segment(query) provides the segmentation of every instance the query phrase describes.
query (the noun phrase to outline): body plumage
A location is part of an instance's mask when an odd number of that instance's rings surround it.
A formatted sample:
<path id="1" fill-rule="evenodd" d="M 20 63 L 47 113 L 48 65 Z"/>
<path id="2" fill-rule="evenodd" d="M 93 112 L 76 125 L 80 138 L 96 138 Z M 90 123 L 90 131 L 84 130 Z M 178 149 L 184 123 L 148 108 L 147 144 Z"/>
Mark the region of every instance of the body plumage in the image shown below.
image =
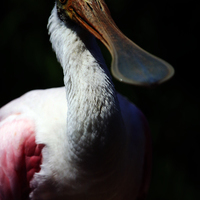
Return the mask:
<path id="1" fill-rule="evenodd" d="M 130 200 L 145 199 L 148 188 L 151 168 L 151 144 L 148 125 L 145 118 L 139 109 L 125 98 L 116 92 L 108 69 L 93 35 L 70 19 L 69 9 L 65 14 L 66 5 L 72 5 L 75 1 L 57 1 L 49 19 L 48 27 L 52 46 L 63 69 L 65 87 L 52 89 L 31 91 L 6 105 L 0 109 L 0 136 L 1 140 L 0 147 L 0 200 L 23 199 L 33 199 L 46 200 L 51 199 L 86 200 Z M 102 11 L 105 5 L 98 1 Z"/>

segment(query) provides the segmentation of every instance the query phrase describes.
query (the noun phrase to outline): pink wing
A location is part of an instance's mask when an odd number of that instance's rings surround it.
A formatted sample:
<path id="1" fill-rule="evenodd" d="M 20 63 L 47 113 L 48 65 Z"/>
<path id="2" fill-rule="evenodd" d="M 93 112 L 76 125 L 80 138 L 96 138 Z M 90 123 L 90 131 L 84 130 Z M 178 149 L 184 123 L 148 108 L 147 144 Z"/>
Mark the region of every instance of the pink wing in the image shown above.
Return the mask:
<path id="1" fill-rule="evenodd" d="M 137 196 L 137 200 L 142 200 L 146 199 L 149 187 L 151 174 L 152 164 L 152 151 L 151 136 L 150 131 L 147 120 L 143 114 L 135 105 L 131 103 L 125 98 L 119 94 L 118 93 L 118 97 L 122 113 L 122 114 L 126 127 L 128 127 L 129 134 L 133 137 L 133 141 L 135 140 L 135 136 L 137 139 L 137 135 L 140 135 L 144 133 L 145 146 L 144 153 L 144 162 L 143 167 L 142 182 L 139 190 L 139 194 Z M 136 134 L 132 133 L 136 132 Z"/>
<path id="2" fill-rule="evenodd" d="M 152 166 L 152 144 L 150 131 L 147 120 L 146 119 L 142 113 L 141 114 L 141 115 L 145 132 L 145 153 L 143 171 L 143 175 L 142 184 L 140 188 L 139 194 L 137 198 L 137 200 L 145 200 L 147 196 L 148 191 L 150 183 L 151 174 Z"/>
<path id="3" fill-rule="evenodd" d="M 39 145 L 35 143 L 35 133 L 34 124 L 31 120 L 18 118 L 15 114 L 14 116 L 10 116 L 0 123 L 0 200 L 26 199 L 30 191 L 29 183 L 33 176 L 36 171 L 37 173 L 40 169 L 41 159 L 42 159 L 41 152 L 43 145 Z"/>

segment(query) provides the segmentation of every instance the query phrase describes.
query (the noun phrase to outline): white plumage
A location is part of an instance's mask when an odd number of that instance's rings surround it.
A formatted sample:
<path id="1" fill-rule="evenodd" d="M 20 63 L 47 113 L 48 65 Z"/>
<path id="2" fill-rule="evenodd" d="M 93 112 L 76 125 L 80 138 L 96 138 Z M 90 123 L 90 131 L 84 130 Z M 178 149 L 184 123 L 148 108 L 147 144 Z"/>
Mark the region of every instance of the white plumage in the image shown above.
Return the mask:
<path id="1" fill-rule="evenodd" d="M 11 102 L 0 109 L 0 171 L 3 175 L 0 178 L 0 200 L 23 199 L 28 194 L 30 199 L 41 199 L 94 200 L 133 200 L 145 198 L 148 187 L 151 161 L 150 162 L 151 152 L 148 126 L 142 113 L 130 102 L 115 91 L 110 75 L 95 39 L 93 35 L 77 25 L 71 23 L 61 21 L 57 13 L 56 4 L 50 16 L 48 26 L 51 43 L 59 61 L 63 69 L 65 87 L 45 90 L 38 90 L 32 91 Z M 31 134 L 35 137 L 35 143 L 43 145 L 41 160 L 39 164 L 39 170 L 35 172 L 28 183 L 28 193 L 23 194 L 24 189 L 23 183 L 17 184 L 18 179 L 11 175 L 19 172 L 26 175 L 27 171 L 21 165 L 16 164 L 19 158 L 23 157 L 21 149 L 28 148 L 25 144 L 29 134 L 23 132 L 23 124 L 26 130 L 31 130 Z M 13 166 L 9 163 L 12 159 L 15 160 Z M 7 181 L 12 186 L 6 185 Z M 16 126 L 20 123 L 20 127 Z M 24 161 L 27 166 L 26 159 Z"/>

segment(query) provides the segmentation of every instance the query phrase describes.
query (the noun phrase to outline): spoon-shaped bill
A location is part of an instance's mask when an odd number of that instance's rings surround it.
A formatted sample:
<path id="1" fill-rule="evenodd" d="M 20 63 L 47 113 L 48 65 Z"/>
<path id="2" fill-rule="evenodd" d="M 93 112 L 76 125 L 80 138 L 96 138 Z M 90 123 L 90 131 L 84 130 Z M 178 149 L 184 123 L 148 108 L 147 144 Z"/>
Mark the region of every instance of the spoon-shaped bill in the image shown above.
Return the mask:
<path id="1" fill-rule="evenodd" d="M 112 66 L 111 70 L 115 78 L 126 83 L 145 86 L 154 85 L 161 83 L 167 80 L 174 74 L 174 70 L 172 66 L 163 60 L 154 56 L 142 49 L 130 40 L 119 30 L 114 22 L 106 5 L 103 0 L 69 0 L 65 8 L 67 13 L 70 18 L 78 23 L 89 31 L 96 37 L 101 40 L 111 53 L 112 57 Z"/>
<path id="2" fill-rule="evenodd" d="M 111 68 L 113 76 L 117 79 L 124 82 L 131 84 L 148 86 L 151 85 L 159 84 L 167 80 L 174 74 L 174 70 L 172 66 L 168 63 L 161 59 L 145 51 L 123 35 L 122 37 L 114 40 L 112 42 L 113 47 L 112 48 L 113 59 L 112 62 L 112 68 Z"/>

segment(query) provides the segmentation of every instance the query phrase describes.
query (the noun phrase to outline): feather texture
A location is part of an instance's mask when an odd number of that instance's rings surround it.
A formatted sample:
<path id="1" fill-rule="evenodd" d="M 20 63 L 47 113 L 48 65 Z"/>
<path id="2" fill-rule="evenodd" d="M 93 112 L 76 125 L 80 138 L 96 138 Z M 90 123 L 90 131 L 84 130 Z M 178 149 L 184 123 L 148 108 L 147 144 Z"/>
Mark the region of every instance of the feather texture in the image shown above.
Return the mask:
<path id="1" fill-rule="evenodd" d="M 149 132 L 143 115 L 134 105 L 115 91 L 110 75 L 95 39 L 92 35 L 77 25 L 70 23 L 64 23 L 58 17 L 55 5 L 50 17 L 48 25 L 51 43 L 60 63 L 63 68 L 65 87 L 45 90 L 40 90 L 32 91 L 13 101 L 0 109 L 0 137 L 5 138 L 1 143 L 1 147 L 0 172 L 5 171 L 7 167 L 3 161 L 5 155 L 6 149 L 18 144 L 14 136 L 14 129 L 18 130 L 18 125 L 15 121 L 19 122 L 27 120 L 29 122 L 17 132 L 18 142 L 23 138 L 23 145 L 29 140 L 21 133 L 26 132 L 27 138 L 32 137 L 31 145 L 40 147 L 42 154 L 37 162 L 40 166 L 36 165 L 37 170 L 30 177 L 26 183 L 31 191 L 28 198 L 44 200 L 48 199 L 89 200 L 130 200 L 136 200 L 138 196 L 145 196 L 148 183 L 149 172 L 144 176 L 144 171 L 151 163 L 144 160 L 150 158 L 147 154 L 150 142 L 148 136 Z M 9 187 L 13 194 L 19 189 L 15 180 L 12 188 L 7 184 L 4 188 L 0 188 L 0 200 L 10 200 L 8 189 Z M 15 166 L 12 166 L 9 173 L 3 178 L 0 178 L 0 186 L 5 179 L 12 176 L 11 171 L 15 171 Z M 19 165 L 14 162 L 18 158 L 17 154 L 8 155 L 8 159 L 13 159 L 14 165 Z M 8 121 L 13 125 L 12 130 L 8 124 L 5 130 L 4 125 Z M 29 161 L 25 161 L 24 165 L 28 165 Z M 21 199 L 20 196 L 12 199 Z M 26 176 L 29 172 L 25 170 Z M 8 145 L 9 142 L 14 145 Z M 24 154 L 21 152 L 19 156 Z"/>

